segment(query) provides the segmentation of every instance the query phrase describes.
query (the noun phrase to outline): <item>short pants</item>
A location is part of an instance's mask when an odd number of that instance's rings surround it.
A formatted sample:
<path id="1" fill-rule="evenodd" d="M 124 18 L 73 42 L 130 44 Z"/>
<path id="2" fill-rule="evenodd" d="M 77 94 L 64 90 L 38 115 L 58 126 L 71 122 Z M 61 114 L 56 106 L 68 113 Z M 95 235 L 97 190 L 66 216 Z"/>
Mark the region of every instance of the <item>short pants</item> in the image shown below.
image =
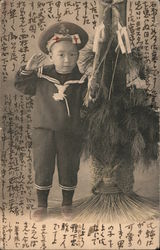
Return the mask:
<path id="1" fill-rule="evenodd" d="M 58 170 L 59 184 L 62 189 L 67 191 L 74 190 L 77 184 L 77 175 L 79 168 L 80 163 L 81 141 L 81 137 L 78 135 L 70 131 L 54 131 L 49 129 L 39 128 L 35 128 L 33 131 L 32 142 L 33 140 L 33 161 L 35 172 L 35 185 L 37 189 L 42 190 L 49 190 L 52 186 L 52 182 L 53 176 L 55 169 L 55 161 L 57 158 L 57 166 Z"/>

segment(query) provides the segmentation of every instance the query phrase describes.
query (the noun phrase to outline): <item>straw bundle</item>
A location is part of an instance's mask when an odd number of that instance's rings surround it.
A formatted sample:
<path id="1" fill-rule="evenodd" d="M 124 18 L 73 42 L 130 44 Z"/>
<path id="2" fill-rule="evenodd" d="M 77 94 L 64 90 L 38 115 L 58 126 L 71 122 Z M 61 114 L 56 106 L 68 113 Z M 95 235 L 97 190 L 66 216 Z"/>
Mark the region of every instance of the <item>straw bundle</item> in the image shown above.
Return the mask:
<path id="1" fill-rule="evenodd" d="M 157 159 L 158 155 L 159 127 L 159 122 L 158 113 L 155 111 L 156 107 L 154 96 L 145 89 L 139 88 L 139 79 L 145 80 L 150 71 L 143 62 L 143 57 L 138 49 L 133 49 L 131 54 L 122 54 L 119 50 L 114 52 L 117 45 L 116 34 L 115 30 L 117 26 L 117 22 L 121 23 L 119 10 L 113 6 L 106 9 L 103 21 L 107 39 L 97 50 L 95 58 L 91 52 L 91 46 L 86 49 L 84 55 L 82 52 L 81 62 L 82 68 L 86 69 L 93 64 L 93 70 L 92 74 L 94 80 L 90 89 L 90 94 L 94 93 L 94 102 L 90 103 L 86 113 L 83 117 L 84 131 L 86 131 L 86 142 L 84 147 L 93 159 L 93 163 L 92 167 L 94 175 L 93 195 L 78 205 L 75 220 L 87 222 L 104 223 L 111 222 L 136 221 L 151 219 L 158 215 L 157 211 L 153 204 L 132 192 L 133 182 L 133 172 L 135 164 L 139 161 L 143 161 L 146 168 L 150 166 L 150 162 Z M 134 72 L 135 79 L 131 78 L 131 83 L 126 82 L 127 75 Z M 114 15 L 116 16 L 114 25 L 115 29 L 111 30 L 108 21 L 112 22 Z M 123 168 L 124 176 L 116 179 L 120 168 Z M 123 178 L 124 184 L 120 185 Z"/>
<path id="2" fill-rule="evenodd" d="M 159 216 L 158 210 L 155 205 L 143 197 L 138 196 L 134 193 L 129 194 L 125 194 L 122 192 L 115 193 L 101 193 L 91 196 L 80 204 L 77 208 L 74 220 L 78 222 L 84 223 L 96 223 L 94 224 L 102 223 L 104 224 L 112 222 L 113 223 L 127 223 L 133 221 L 141 221 L 146 220 L 153 219 Z"/>

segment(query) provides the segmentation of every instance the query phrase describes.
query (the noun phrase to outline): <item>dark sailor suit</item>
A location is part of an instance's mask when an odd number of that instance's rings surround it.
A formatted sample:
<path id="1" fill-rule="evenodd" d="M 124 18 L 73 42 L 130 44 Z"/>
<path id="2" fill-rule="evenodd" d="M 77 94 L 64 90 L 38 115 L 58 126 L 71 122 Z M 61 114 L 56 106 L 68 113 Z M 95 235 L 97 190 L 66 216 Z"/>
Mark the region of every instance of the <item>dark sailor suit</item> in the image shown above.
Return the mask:
<path id="1" fill-rule="evenodd" d="M 62 75 L 56 72 L 54 65 L 39 68 L 37 71 L 27 72 L 23 66 L 17 73 L 15 83 L 15 87 L 21 92 L 26 95 L 34 96 L 34 104 L 32 120 L 33 124 L 33 134 L 32 138 L 33 142 L 33 153 L 35 173 L 35 185 L 38 190 L 48 190 L 51 188 L 53 175 L 55 168 L 55 160 L 57 157 L 57 163 L 59 179 L 59 184 L 62 189 L 68 191 L 74 190 L 77 184 L 77 174 L 79 169 L 81 145 L 82 144 L 81 135 L 81 128 L 80 109 L 83 103 L 83 99 L 87 86 L 87 76 L 80 73 L 77 64 L 71 73 Z"/>

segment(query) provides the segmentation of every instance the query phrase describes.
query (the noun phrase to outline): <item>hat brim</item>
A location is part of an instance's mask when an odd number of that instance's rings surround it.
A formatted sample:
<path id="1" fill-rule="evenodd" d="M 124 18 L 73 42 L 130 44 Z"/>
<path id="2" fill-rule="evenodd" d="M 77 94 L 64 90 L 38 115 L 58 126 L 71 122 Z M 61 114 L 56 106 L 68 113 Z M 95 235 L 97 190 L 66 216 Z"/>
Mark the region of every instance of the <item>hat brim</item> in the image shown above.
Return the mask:
<path id="1" fill-rule="evenodd" d="M 59 33 L 60 27 L 62 25 L 64 25 L 66 29 L 70 30 L 69 31 L 68 33 L 71 35 L 78 34 L 81 40 L 81 43 L 76 45 L 78 50 L 81 50 L 86 44 L 88 40 L 88 35 L 86 31 L 78 25 L 73 23 L 67 22 L 60 22 L 52 25 L 40 35 L 39 40 L 39 46 L 40 50 L 46 54 L 49 54 L 49 52 L 47 48 L 47 44 L 50 39 L 55 35 L 53 34 Z"/>

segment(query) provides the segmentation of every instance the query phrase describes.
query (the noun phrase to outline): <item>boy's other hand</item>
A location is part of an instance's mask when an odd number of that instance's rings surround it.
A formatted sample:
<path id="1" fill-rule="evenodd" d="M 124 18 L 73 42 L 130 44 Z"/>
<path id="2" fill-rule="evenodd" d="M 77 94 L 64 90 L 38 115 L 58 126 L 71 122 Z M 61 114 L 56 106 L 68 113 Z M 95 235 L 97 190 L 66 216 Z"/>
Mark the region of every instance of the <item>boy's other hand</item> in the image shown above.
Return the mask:
<path id="1" fill-rule="evenodd" d="M 39 54 L 35 54 L 29 59 L 25 68 L 25 70 L 34 70 L 38 68 L 46 58 L 46 56 L 44 54 L 40 53 Z"/>

